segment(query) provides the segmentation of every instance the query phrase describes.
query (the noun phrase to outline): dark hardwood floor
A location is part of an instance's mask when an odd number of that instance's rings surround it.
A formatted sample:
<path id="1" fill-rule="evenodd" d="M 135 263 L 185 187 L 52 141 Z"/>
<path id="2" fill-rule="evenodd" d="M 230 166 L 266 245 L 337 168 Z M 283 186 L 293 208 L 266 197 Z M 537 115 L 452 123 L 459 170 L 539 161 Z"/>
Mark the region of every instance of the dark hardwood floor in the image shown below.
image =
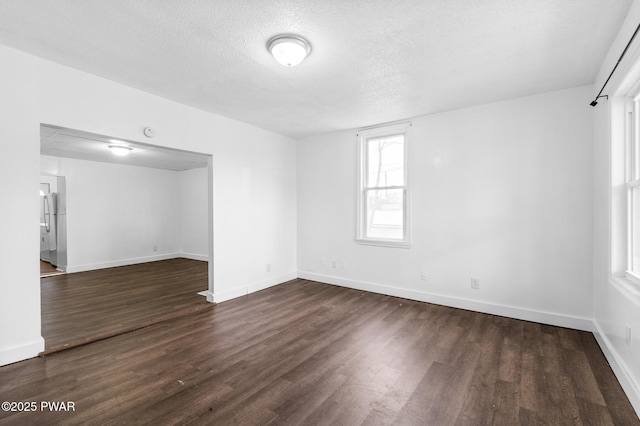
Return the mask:
<path id="1" fill-rule="evenodd" d="M 358 291 L 301 280 L 296 280 L 217 305 L 210 309 L 55 354 L 0 367 L 0 394 L 5 401 L 38 402 L 37 412 L 0 412 L 0 423 L 21 425 L 80 424 L 163 424 L 250 425 L 282 424 L 371 425 L 544 425 L 640 425 L 638 419 L 591 334 L 582 332 Z M 40 401 L 73 401 L 74 412 L 52 412 L 40 409 Z"/>
<path id="2" fill-rule="evenodd" d="M 54 266 L 50 263 L 40 260 L 40 278 L 44 277 L 56 275 L 64 274 L 64 272 L 60 271 Z"/>
<path id="3" fill-rule="evenodd" d="M 175 259 L 41 278 L 42 335 L 45 339 L 45 354 L 106 338 L 178 316 L 189 314 L 198 310 L 212 308 L 204 296 L 196 294 L 208 289 L 207 262 L 180 258 Z"/>

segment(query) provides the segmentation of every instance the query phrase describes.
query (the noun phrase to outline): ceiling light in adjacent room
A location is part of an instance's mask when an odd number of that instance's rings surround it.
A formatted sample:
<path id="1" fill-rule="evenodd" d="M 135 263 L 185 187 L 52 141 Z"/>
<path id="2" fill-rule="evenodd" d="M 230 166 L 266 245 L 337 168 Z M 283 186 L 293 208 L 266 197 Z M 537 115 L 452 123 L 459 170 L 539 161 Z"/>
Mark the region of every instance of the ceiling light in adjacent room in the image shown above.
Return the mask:
<path id="1" fill-rule="evenodd" d="M 115 156 L 125 156 L 129 154 L 132 150 L 132 148 L 126 146 L 118 145 L 108 145 L 109 148 Z"/>
<path id="2" fill-rule="evenodd" d="M 277 61 L 281 64 L 289 67 L 297 65 L 310 53 L 311 49 L 310 45 L 304 38 L 294 35 L 284 34 L 286 35 L 278 35 L 270 39 L 267 45 L 268 49 Z"/>

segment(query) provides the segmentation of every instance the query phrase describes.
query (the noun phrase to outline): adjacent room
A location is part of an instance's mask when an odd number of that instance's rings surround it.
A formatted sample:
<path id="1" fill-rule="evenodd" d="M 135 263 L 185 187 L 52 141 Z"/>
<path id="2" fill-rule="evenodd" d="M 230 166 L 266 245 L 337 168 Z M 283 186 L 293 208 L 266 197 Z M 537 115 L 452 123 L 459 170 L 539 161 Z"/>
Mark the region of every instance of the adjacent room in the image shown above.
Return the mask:
<path id="1" fill-rule="evenodd" d="M 209 156 L 196 153 L 119 140 L 112 137 L 42 124 L 40 132 L 41 146 L 41 212 L 40 235 L 42 330 L 46 353 L 77 346 L 211 307 L 207 302 L 210 225 L 208 220 L 209 186 Z"/>
<path id="2" fill-rule="evenodd" d="M 569 424 L 640 425 L 640 0 L 587 0 L 336 2 L 132 2 L 0 1 L 0 127 L 3 206 L 1 257 L 7 261 L 0 284 L 0 424 L 435 424 Z"/>

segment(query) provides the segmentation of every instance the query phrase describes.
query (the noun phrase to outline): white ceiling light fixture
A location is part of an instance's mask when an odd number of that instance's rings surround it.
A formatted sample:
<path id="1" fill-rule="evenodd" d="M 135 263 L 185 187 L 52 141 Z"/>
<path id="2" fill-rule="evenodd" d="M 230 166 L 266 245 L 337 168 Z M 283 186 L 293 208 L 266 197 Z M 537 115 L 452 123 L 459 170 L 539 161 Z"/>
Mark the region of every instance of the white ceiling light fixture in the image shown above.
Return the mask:
<path id="1" fill-rule="evenodd" d="M 109 145 L 108 147 L 114 155 L 119 156 L 125 156 L 129 154 L 132 150 L 132 148 L 126 146 L 118 145 Z"/>
<path id="2" fill-rule="evenodd" d="M 268 41 L 267 46 L 269 51 L 280 64 L 289 67 L 296 66 L 306 58 L 311 53 L 311 47 L 308 41 L 299 36 L 288 34 L 282 34 L 273 37 Z"/>

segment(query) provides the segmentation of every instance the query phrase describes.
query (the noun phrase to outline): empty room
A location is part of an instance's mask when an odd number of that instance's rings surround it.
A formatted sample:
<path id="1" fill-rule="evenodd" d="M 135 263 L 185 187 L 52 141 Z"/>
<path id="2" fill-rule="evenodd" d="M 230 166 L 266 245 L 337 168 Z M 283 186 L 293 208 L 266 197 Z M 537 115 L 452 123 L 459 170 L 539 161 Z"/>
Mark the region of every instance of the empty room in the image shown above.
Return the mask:
<path id="1" fill-rule="evenodd" d="M 0 423 L 5 424 L 427 425 L 542 424 L 640 425 L 640 34 L 640 0 L 332 1 L 88 1 L 0 0 L 0 169 L 3 200 L 0 254 L 5 261 L 0 289 Z M 41 279 L 39 264 L 50 268 Z"/>

